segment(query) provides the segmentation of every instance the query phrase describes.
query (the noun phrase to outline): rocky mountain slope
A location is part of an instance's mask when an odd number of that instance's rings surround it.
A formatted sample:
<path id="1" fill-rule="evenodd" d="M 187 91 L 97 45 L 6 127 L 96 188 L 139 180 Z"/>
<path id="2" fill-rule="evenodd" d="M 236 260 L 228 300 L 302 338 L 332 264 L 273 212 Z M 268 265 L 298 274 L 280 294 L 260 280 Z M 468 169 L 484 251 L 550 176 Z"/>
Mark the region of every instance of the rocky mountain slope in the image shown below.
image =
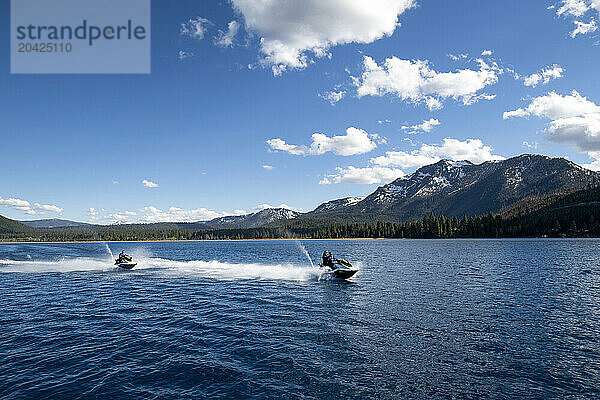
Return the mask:
<path id="1" fill-rule="evenodd" d="M 560 190 L 568 192 L 600 185 L 600 175 L 561 158 L 554 158 L 538 155 L 523 155 L 501 161 L 487 162 L 477 165 L 467 161 L 455 162 L 445 160 L 420 168 L 414 173 L 380 187 L 361 201 L 341 207 L 327 208 L 325 203 L 313 211 L 303 215 L 300 219 L 326 218 L 334 222 L 349 221 L 369 221 L 376 220 L 400 222 L 420 218 L 431 213 L 448 216 L 479 215 L 501 210 L 531 196 L 540 196 Z"/>
<path id="2" fill-rule="evenodd" d="M 288 209 L 280 208 L 271 208 L 245 215 L 220 217 L 209 221 L 203 222 L 204 225 L 208 225 L 213 229 L 238 229 L 255 228 L 277 221 L 283 221 L 296 218 L 300 213 Z"/>

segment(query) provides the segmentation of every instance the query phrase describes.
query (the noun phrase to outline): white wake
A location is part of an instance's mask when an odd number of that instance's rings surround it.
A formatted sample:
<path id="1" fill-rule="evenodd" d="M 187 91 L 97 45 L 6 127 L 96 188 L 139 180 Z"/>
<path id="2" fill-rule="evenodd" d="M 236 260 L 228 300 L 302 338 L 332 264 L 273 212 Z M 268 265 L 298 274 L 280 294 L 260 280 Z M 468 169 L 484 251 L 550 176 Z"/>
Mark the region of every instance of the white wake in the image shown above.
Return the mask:
<path id="1" fill-rule="evenodd" d="M 177 261 L 159 258 L 149 257 L 134 258 L 138 264 L 132 271 L 125 271 L 113 265 L 114 261 L 106 259 L 85 258 L 70 258 L 57 261 L 38 261 L 32 260 L 24 261 L 0 260 L 0 273 L 47 273 L 51 272 L 66 273 L 70 272 L 119 271 L 126 273 L 144 272 L 180 276 L 201 277 L 222 280 L 274 280 L 303 281 L 318 280 L 322 274 L 321 269 L 306 265 L 281 264 L 233 263 L 222 262 L 214 260 L 210 261 L 195 260 L 187 261 Z"/>

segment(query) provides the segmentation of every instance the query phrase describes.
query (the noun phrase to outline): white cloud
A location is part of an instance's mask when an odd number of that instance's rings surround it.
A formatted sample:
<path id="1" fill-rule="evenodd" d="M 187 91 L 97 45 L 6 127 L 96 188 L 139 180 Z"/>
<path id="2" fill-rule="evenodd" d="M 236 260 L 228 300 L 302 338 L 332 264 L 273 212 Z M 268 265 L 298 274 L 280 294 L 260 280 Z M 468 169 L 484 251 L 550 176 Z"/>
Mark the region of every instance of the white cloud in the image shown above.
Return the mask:
<path id="1" fill-rule="evenodd" d="M 450 159 L 456 161 L 461 161 L 466 160 L 478 164 L 487 161 L 504 159 L 504 157 L 492 154 L 492 148 L 483 144 L 480 139 L 469 139 L 462 141 L 446 137 L 441 145 L 434 145 L 422 144 L 420 148 L 411 152 L 397 151 L 386 152 L 385 156 L 377 157 L 371 160 L 373 164 L 386 167 L 398 167 L 402 168 L 419 167 L 437 162 L 443 159 Z"/>
<path id="2" fill-rule="evenodd" d="M 387 119 L 383 120 L 378 120 L 377 123 L 381 125 L 382 124 L 387 124 L 391 123 L 391 120 Z"/>
<path id="3" fill-rule="evenodd" d="M 527 107 L 504 113 L 504 118 L 534 116 L 550 120 L 547 130 L 548 134 L 547 138 L 553 142 L 569 144 L 574 147 L 577 151 L 586 153 L 591 156 L 600 152 L 600 106 L 580 95 L 577 91 L 573 90 L 571 94 L 563 96 L 553 92 L 533 99 Z"/>
<path id="4" fill-rule="evenodd" d="M 525 147 L 529 149 L 537 149 L 539 144 L 536 142 L 530 143 L 526 141 L 523 141 L 522 144 Z"/>
<path id="5" fill-rule="evenodd" d="M 104 219 L 104 220 L 109 222 L 112 223 L 132 223 L 133 221 L 133 217 L 139 215 L 135 212 L 129 211 L 120 211 L 118 212 L 112 213 L 107 215 Z"/>
<path id="6" fill-rule="evenodd" d="M 181 50 L 178 53 L 178 59 L 181 60 L 182 60 L 193 57 L 194 55 L 194 53 L 192 52 Z"/>
<path id="7" fill-rule="evenodd" d="M 363 184 L 374 184 L 386 182 L 390 182 L 398 178 L 405 176 L 405 173 L 399 169 L 376 166 L 363 168 L 357 168 L 353 166 L 345 168 L 338 167 L 335 174 L 328 175 L 321 180 L 319 184 L 323 185 L 344 183 Z"/>
<path id="8" fill-rule="evenodd" d="M 233 41 L 239 30 L 240 25 L 236 20 L 229 22 L 227 31 L 220 30 L 214 40 L 215 44 L 222 47 L 233 47 Z"/>
<path id="9" fill-rule="evenodd" d="M 451 60 L 456 61 L 463 60 L 468 58 L 468 54 L 458 54 L 458 55 L 450 53 L 448 56 Z"/>
<path id="10" fill-rule="evenodd" d="M 63 208 L 53 205 L 49 205 L 36 203 L 35 202 L 34 207 L 39 210 L 51 212 L 55 213 L 60 214 L 63 212 Z"/>
<path id="11" fill-rule="evenodd" d="M 264 204 L 260 204 L 255 207 L 254 206 L 254 210 L 259 210 L 271 209 L 280 208 L 292 210 L 294 211 L 297 210 L 297 209 L 286 204 L 281 204 L 278 206 L 273 206 L 266 203 L 262 203 Z"/>
<path id="12" fill-rule="evenodd" d="M 594 10 L 600 13 L 600 0 L 562 0 L 562 5 L 557 9 L 556 14 L 559 16 L 578 18 L 572 21 L 577 27 L 569 34 L 573 39 L 578 35 L 584 35 L 597 30 L 597 25 L 595 19 L 592 17 L 588 23 L 579 20 L 589 11 Z"/>
<path id="13" fill-rule="evenodd" d="M 584 35 L 588 33 L 593 32 L 597 30 L 597 26 L 596 21 L 592 18 L 589 23 L 585 23 L 577 20 L 573 22 L 576 26 L 576 27 L 570 34 L 571 37 L 574 38 L 579 34 Z"/>
<path id="14" fill-rule="evenodd" d="M 274 74 L 277 75 L 289 68 L 304 69 L 312 60 L 309 53 L 318 58 L 328 55 L 328 50 L 333 46 L 350 43 L 370 43 L 383 37 L 392 35 L 398 25 L 398 16 L 415 5 L 415 0 L 375 0 L 371 1 L 357 0 L 305 0 L 301 2 L 274 0 L 232 0 L 235 9 L 243 15 L 247 30 L 256 31 L 260 38 L 260 44 L 263 57 L 261 61 L 263 65 L 271 66 Z"/>
<path id="15" fill-rule="evenodd" d="M 9 198 L 5 199 L 0 196 L 0 206 L 12 208 L 21 211 L 25 212 L 32 215 L 37 213 L 32 209 L 31 205 L 28 201 L 20 199 L 14 198 Z"/>
<path id="16" fill-rule="evenodd" d="M 490 56 L 494 53 L 490 50 L 485 50 L 483 51 L 482 51 L 481 55 L 484 56 Z"/>
<path id="17" fill-rule="evenodd" d="M 212 24 L 208 19 L 197 16 L 199 17 L 191 18 L 186 22 L 181 24 L 180 31 L 181 35 L 187 37 L 199 40 L 201 40 L 204 38 L 208 25 Z"/>
<path id="18" fill-rule="evenodd" d="M 338 102 L 345 96 L 346 92 L 342 90 L 338 91 L 331 91 L 323 93 L 318 94 L 318 96 L 326 101 L 328 101 L 331 105 L 335 105 Z"/>
<path id="19" fill-rule="evenodd" d="M 600 152 L 589 152 L 588 154 L 590 158 L 594 159 L 594 161 L 590 163 L 582 165 L 584 166 L 582 167 L 595 171 L 600 171 Z"/>
<path id="20" fill-rule="evenodd" d="M 219 212 L 205 208 L 191 209 L 188 210 L 177 207 L 171 207 L 166 210 L 160 209 L 154 206 L 147 206 L 135 211 L 123 211 L 119 210 L 113 211 L 102 209 L 102 213 L 94 207 L 89 208 L 87 212 L 89 215 L 89 222 L 98 223 L 145 223 L 168 222 L 192 222 L 209 220 L 214 218 L 232 215 L 243 215 L 248 213 L 246 211 L 237 209 L 231 213 Z"/>
<path id="21" fill-rule="evenodd" d="M 204 208 L 186 210 L 178 207 L 171 207 L 165 211 L 153 206 L 146 206 L 139 211 L 142 213 L 141 220 L 144 222 L 192 222 L 208 220 L 227 215 L 227 214 L 218 212 Z"/>
<path id="22" fill-rule="evenodd" d="M 25 200 L 14 198 L 5 198 L 0 197 L 0 207 L 5 207 L 12 208 L 19 211 L 22 211 L 30 215 L 35 215 L 37 210 L 44 212 L 44 211 L 53 212 L 59 214 L 63 213 L 63 209 L 57 206 L 53 205 L 48 205 L 36 203 L 32 206 L 30 202 Z"/>
<path id="23" fill-rule="evenodd" d="M 418 124 L 410 126 L 402 126 L 401 128 L 402 130 L 406 130 L 410 131 L 406 133 L 412 134 L 416 134 L 420 132 L 430 132 L 432 131 L 434 127 L 441 125 L 440 121 L 436 119 L 432 118 L 429 120 L 425 120 L 420 124 Z"/>
<path id="24" fill-rule="evenodd" d="M 329 137 L 320 133 L 316 133 L 312 135 L 312 142 L 310 146 L 302 145 L 293 145 L 287 144 L 284 140 L 277 138 L 268 140 L 267 143 L 272 150 L 277 150 L 287 152 L 294 155 L 321 155 L 327 152 L 332 152 L 338 155 L 347 156 L 366 153 L 376 148 L 376 143 L 372 141 L 366 131 L 352 127 L 346 129 L 346 135 Z"/>
<path id="25" fill-rule="evenodd" d="M 430 110 L 435 110 L 442 107 L 442 101 L 449 97 L 466 105 L 472 104 L 481 99 L 491 99 L 496 96 L 480 92 L 483 88 L 497 83 L 499 74 L 504 72 L 494 62 L 491 66 L 479 58 L 479 70 L 464 69 L 451 72 L 437 72 L 431 68 L 428 61 L 414 60 L 404 60 L 396 57 L 388 58 L 380 67 L 371 57 L 365 56 L 363 61 L 364 71 L 361 76 L 352 78 L 357 89 L 357 97 L 372 96 L 382 96 L 388 94 L 396 95 L 403 100 L 415 103 L 425 102 Z"/>
<path id="26" fill-rule="evenodd" d="M 119 181 L 115 180 L 113 180 L 112 183 L 114 185 L 118 185 L 119 183 Z"/>
<path id="27" fill-rule="evenodd" d="M 562 96 L 553 91 L 543 96 L 534 98 L 527 108 L 521 108 L 513 111 L 505 112 L 503 117 L 506 119 L 513 117 L 521 117 L 530 116 L 545 117 L 552 120 L 591 114 L 595 114 L 600 112 L 600 107 L 586 98 L 580 95 L 577 91 L 573 90 L 571 95 Z"/>
<path id="28" fill-rule="evenodd" d="M 156 188 L 160 186 L 158 184 L 148 180 L 144 179 L 143 181 L 142 179 L 142 183 L 145 187 L 150 188 Z"/>
<path id="29" fill-rule="evenodd" d="M 562 0 L 562 6 L 558 8 L 556 13 L 560 16 L 565 15 L 569 15 L 577 17 L 581 17 L 588 11 L 589 7 L 587 3 L 583 0 Z"/>
<path id="30" fill-rule="evenodd" d="M 443 159 L 450 159 L 454 161 L 461 161 L 466 160 L 476 164 L 488 161 L 505 159 L 504 157 L 492 154 L 492 148 L 483 144 L 480 139 L 468 139 L 463 141 L 446 137 L 441 145 L 422 144 L 420 148 L 411 152 L 397 151 L 386 152 L 386 155 L 372 158 L 368 167 L 362 168 L 351 166 L 344 168 L 338 167 L 334 174 L 326 175 L 318 184 L 354 183 L 361 184 L 372 184 L 391 181 L 405 175 L 403 169 L 433 164 Z"/>
<path id="31" fill-rule="evenodd" d="M 274 170 L 274 167 L 270 165 L 263 165 L 262 168 L 266 170 L 270 170 L 268 171 Z"/>
<path id="32" fill-rule="evenodd" d="M 535 87 L 541 82 L 543 84 L 547 84 L 553 79 L 557 79 L 562 77 L 562 73 L 564 72 L 563 68 L 555 64 L 544 68 L 538 72 L 525 77 L 524 78 L 524 86 Z"/>

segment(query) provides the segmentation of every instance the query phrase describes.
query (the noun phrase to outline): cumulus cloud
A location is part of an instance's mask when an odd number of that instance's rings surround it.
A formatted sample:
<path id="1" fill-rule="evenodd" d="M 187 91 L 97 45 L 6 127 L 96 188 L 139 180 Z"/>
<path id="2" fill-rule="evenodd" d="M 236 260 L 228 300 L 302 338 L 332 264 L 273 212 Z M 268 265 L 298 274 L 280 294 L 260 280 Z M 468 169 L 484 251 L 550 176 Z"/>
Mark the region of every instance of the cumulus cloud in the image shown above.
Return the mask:
<path id="1" fill-rule="evenodd" d="M 212 24 L 208 19 L 199 16 L 194 18 L 190 18 L 187 22 L 181 24 L 180 31 L 181 35 L 190 38 L 198 40 L 202 40 L 204 37 L 207 30 L 208 26 Z"/>
<path id="2" fill-rule="evenodd" d="M 597 30 L 597 26 L 596 21 L 592 18 L 589 23 L 587 23 L 579 21 L 575 21 L 573 22 L 576 26 L 576 27 L 570 34 L 571 37 L 574 38 L 579 34 L 584 35 L 588 33 L 593 32 Z"/>
<path id="3" fill-rule="evenodd" d="M 596 11 L 600 13 L 600 0 L 561 0 L 561 6 L 557 9 L 556 14 L 559 16 L 577 18 L 572 21 L 577 27 L 569 34 L 573 38 L 579 35 L 584 35 L 597 30 L 597 25 L 595 20 L 592 16 L 588 22 L 584 22 L 580 20 L 590 11 Z"/>
<path id="4" fill-rule="evenodd" d="M 144 179 L 143 181 L 142 179 L 142 183 L 145 187 L 150 188 L 156 188 L 160 186 L 158 184 L 148 180 Z"/>
<path id="5" fill-rule="evenodd" d="M 558 8 L 556 13 L 560 16 L 565 15 L 571 15 L 576 17 L 580 17 L 584 15 L 588 11 L 589 7 L 587 2 L 583 0 L 562 0 L 562 6 Z"/>
<path id="6" fill-rule="evenodd" d="M 0 206 L 12 208 L 17 210 L 27 212 L 25 213 L 32 215 L 36 213 L 32 208 L 30 203 L 25 200 L 14 198 L 9 198 L 5 199 L 0 196 Z"/>
<path id="7" fill-rule="evenodd" d="M 60 214 L 63 212 L 63 208 L 53 205 L 34 203 L 34 207 L 39 210 L 51 212 L 55 213 Z"/>
<path id="8" fill-rule="evenodd" d="M 263 65 L 270 66 L 276 76 L 289 68 L 300 69 L 304 68 L 313 61 L 311 55 L 318 58 L 328 55 L 328 51 L 333 46 L 350 43 L 370 43 L 383 37 L 392 35 L 398 25 L 398 16 L 415 5 L 415 0 L 375 0 L 367 2 L 363 0 L 305 0 L 301 2 L 274 0 L 232 0 L 234 7 L 244 18 L 247 30 L 254 31 L 260 36 L 260 43 Z"/>
<path id="9" fill-rule="evenodd" d="M 342 90 L 338 91 L 333 90 L 333 91 L 326 92 L 318 94 L 319 97 L 328 102 L 332 105 L 334 105 L 338 102 L 345 96 L 346 92 Z"/>
<path id="10" fill-rule="evenodd" d="M 240 25 L 236 20 L 229 22 L 227 31 L 220 30 L 214 40 L 215 44 L 222 47 L 232 47 L 234 39 L 237 34 L 239 30 Z"/>
<path id="11" fill-rule="evenodd" d="M 533 116 L 550 120 L 547 130 L 548 134 L 547 138 L 553 142 L 569 144 L 579 151 L 591 154 L 600 151 L 600 107 L 574 90 L 570 95 L 561 95 L 554 92 L 533 99 L 527 107 L 504 113 L 504 119 L 518 117 L 523 118 Z"/>
<path id="12" fill-rule="evenodd" d="M 536 142 L 530 143 L 526 141 L 523 141 L 522 144 L 525 147 L 529 149 L 537 149 L 539 144 Z"/>
<path id="13" fill-rule="evenodd" d="M 263 165 L 262 168 L 266 170 L 270 170 L 268 171 L 274 170 L 274 167 L 270 165 Z"/>
<path id="14" fill-rule="evenodd" d="M 564 71 L 563 68 L 555 64 L 544 68 L 538 72 L 525 77 L 524 78 L 524 86 L 535 87 L 540 83 L 544 84 L 548 84 L 552 79 L 557 79 L 561 78 Z"/>
<path id="15" fill-rule="evenodd" d="M 494 53 L 490 50 L 486 49 L 487 50 L 482 51 L 481 55 L 484 56 L 490 56 Z"/>
<path id="16" fill-rule="evenodd" d="M 436 119 L 432 118 L 429 120 L 425 120 L 420 124 L 409 126 L 402 126 L 401 129 L 406 131 L 410 134 L 416 134 L 422 132 L 431 132 L 434 127 L 441 125 L 440 121 Z"/>
<path id="17" fill-rule="evenodd" d="M 44 204 L 36 203 L 32 206 L 30 202 L 28 201 L 16 198 L 4 198 L 0 197 L 0 207 L 12 208 L 19 211 L 22 211 L 30 215 L 34 215 L 37 214 L 36 210 L 43 212 L 51 212 L 59 214 L 63 213 L 63 208 L 53 205 Z"/>
<path id="18" fill-rule="evenodd" d="M 178 53 L 178 59 L 181 60 L 182 60 L 193 57 L 194 55 L 194 53 L 189 51 L 180 50 Z"/>
<path id="19" fill-rule="evenodd" d="M 120 224 L 125 223 L 145 223 L 168 222 L 193 222 L 209 220 L 214 218 L 232 215 L 243 215 L 248 213 L 243 210 L 235 210 L 232 212 L 219 212 L 205 208 L 187 209 L 172 206 L 165 210 L 152 206 L 147 206 L 135 211 L 125 211 L 119 210 L 109 211 L 105 209 L 99 210 L 93 207 L 86 210 L 89 215 L 89 222 L 98 223 L 106 223 L 111 224 L 116 223 Z"/>
<path id="20" fill-rule="evenodd" d="M 148 223 L 157 222 L 192 222 L 208 220 L 227 215 L 227 214 L 214 211 L 206 208 L 190 209 L 188 210 L 177 207 L 171 207 L 167 210 L 163 210 L 153 206 L 148 206 L 141 209 L 141 220 Z"/>
<path id="21" fill-rule="evenodd" d="M 449 53 L 448 56 L 451 60 L 455 61 L 464 60 L 468 58 L 468 54 L 455 54 Z"/>
<path id="22" fill-rule="evenodd" d="M 400 177 L 405 176 L 405 173 L 399 169 L 376 166 L 361 168 L 357 168 L 353 166 L 350 166 L 346 168 L 336 167 L 336 173 L 326 176 L 318 183 L 322 185 L 345 183 L 362 184 L 374 184 L 386 182 L 390 182 Z"/>
<path id="23" fill-rule="evenodd" d="M 346 129 L 346 135 L 329 137 L 324 134 L 316 133 L 312 135 L 312 142 L 310 146 L 302 145 L 293 145 L 287 144 L 284 140 L 277 138 L 268 140 L 267 143 L 272 150 L 284 151 L 290 154 L 306 156 L 309 155 L 321 155 L 332 151 L 335 155 L 348 156 L 366 153 L 376 148 L 376 143 L 371 139 L 366 131 L 352 127 Z"/>
<path id="24" fill-rule="evenodd" d="M 504 157 L 492 154 L 492 148 L 483 144 L 480 139 L 468 139 L 464 141 L 445 137 L 441 145 L 422 144 L 420 148 L 410 152 L 398 151 L 387 151 L 385 155 L 370 159 L 370 166 L 363 168 L 359 168 L 352 166 L 346 168 L 338 167 L 335 173 L 326 176 L 318 183 L 323 184 L 352 183 L 369 184 L 389 182 L 405 175 L 403 169 L 422 166 L 432 164 L 443 159 L 450 159 L 456 161 L 466 160 L 477 164 L 488 161 L 505 159 Z"/>
<path id="25" fill-rule="evenodd" d="M 280 208 L 292 210 L 294 211 L 298 209 L 283 203 L 277 206 L 273 206 L 269 204 L 265 203 L 262 204 L 260 204 L 255 207 L 254 206 L 254 210 L 258 210 L 273 209 Z"/>
<path id="26" fill-rule="evenodd" d="M 501 156 L 492 154 L 492 148 L 483 144 L 480 139 L 468 139 L 464 141 L 450 138 L 444 138 L 441 145 L 436 145 L 422 144 L 420 148 L 410 152 L 396 151 L 386 152 L 385 156 L 377 157 L 371 160 L 373 164 L 386 167 L 398 167 L 402 168 L 419 167 L 437 162 L 443 159 L 448 159 L 456 161 L 461 161 L 466 160 L 478 164 L 486 161 L 499 160 L 505 159 Z"/>
<path id="27" fill-rule="evenodd" d="M 589 152 L 588 154 L 590 158 L 594 159 L 594 161 L 590 163 L 582 165 L 584 166 L 582 167 L 595 171 L 600 171 L 600 152 Z"/>
<path id="28" fill-rule="evenodd" d="M 406 60 L 395 57 L 389 58 L 380 66 L 371 57 L 365 56 L 363 60 L 364 71 L 361 76 L 352 78 L 357 89 L 357 97 L 372 96 L 396 95 L 403 100 L 415 103 L 425 103 L 430 110 L 441 109 L 443 100 L 451 98 L 466 105 L 472 104 L 482 99 L 492 99 L 496 96 L 480 92 L 486 87 L 497 83 L 499 74 L 504 72 L 496 63 L 490 65 L 480 59 L 478 60 L 479 70 L 464 69 L 448 72 L 438 72 L 432 69 L 428 61 L 416 60 Z"/>
<path id="29" fill-rule="evenodd" d="M 105 219 L 108 221 L 112 223 L 116 223 L 120 224 L 125 223 L 131 223 L 132 221 L 132 217 L 137 216 L 137 213 L 132 211 L 122 211 L 113 213 L 107 215 Z"/>

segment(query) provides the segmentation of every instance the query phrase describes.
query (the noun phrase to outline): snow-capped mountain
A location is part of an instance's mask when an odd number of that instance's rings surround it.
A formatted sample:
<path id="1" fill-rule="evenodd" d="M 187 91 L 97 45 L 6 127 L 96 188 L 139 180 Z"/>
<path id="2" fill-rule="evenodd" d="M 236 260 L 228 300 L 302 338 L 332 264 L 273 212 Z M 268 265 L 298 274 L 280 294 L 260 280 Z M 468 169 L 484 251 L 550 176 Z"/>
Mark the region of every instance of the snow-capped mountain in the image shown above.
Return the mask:
<path id="1" fill-rule="evenodd" d="M 500 161 L 491 161 L 476 165 L 467 161 L 456 162 L 445 160 L 420 168 L 415 172 L 378 188 L 370 195 L 354 204 L 327 209 L 326 205 L 343 203 L 346 199 L 335 200 L 321 205 L 316 210 L 300 218 L 311 218 L 324 216 L 337 222 L 346 221 L 403 221 L 420 218 L 431 213 L 449 216 L 478 215 L 498 211 L 530 196 L 549 193 L 559 190 L 579 190 L 600 184 L 600 175 L 592 171 L 583 168 L 563 158 L 554 158 L 538 155 L 524 155 Z"/>
<path id="2" fill-rule="evenodd" d="M 356 204 L 364 199 L 364 197 L 347 197 L 345 198 L 333 200 L 323 203 L 316 208 L 313 212 L 325 212 L 334 210 L 342 208 Z"/>
<path id="3" fill-rule="evenodd" d="M 255 228 L 273 222 L 281 220 L 288 220 L 296 218 L 300 213 L 295 211 L 283 208 L 268 208 L 254 213 L 237 216 L 232 216 L 220 217 L 203 223 L 214 229 L 236 229 Z"/>

